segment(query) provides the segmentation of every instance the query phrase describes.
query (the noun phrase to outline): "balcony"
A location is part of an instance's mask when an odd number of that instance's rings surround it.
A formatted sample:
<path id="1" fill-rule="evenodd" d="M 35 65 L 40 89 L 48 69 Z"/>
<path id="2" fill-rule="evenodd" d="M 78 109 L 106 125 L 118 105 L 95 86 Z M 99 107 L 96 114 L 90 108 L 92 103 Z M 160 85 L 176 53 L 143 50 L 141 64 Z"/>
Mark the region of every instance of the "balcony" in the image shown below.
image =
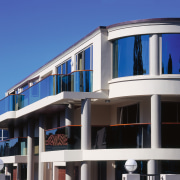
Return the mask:
<path id="1" fill-rule="evenodd" d="M 92 126 L 91 129 L 91 139 L 92 149 L 105 149 L 126 148 L 150 148 L 151 146 L 151 131 L 150 124 L 146 123 L 142 123 L 144 124 L 124 124 L 120 125 L 104 126 Z M 45 134 L 45 138 L 46 142 L 45 151 L 49 151 L 64 150 L 80 149 L 81 147 L 81 127 L 80 125 L 76 126 L 71 125 L 73 126 L 69 126 L 57 128 L 49 130 L 46 130 Z"/>
<path id="2" fill-rule="evenodd" d="M 106 127 L 96 126 L 92 127 L 92 149 L 107 149 L 126 148 L 150 148 L 151 146 L 151 125 L 148 123 L 138 123 L 136 124 L 122 124 L 107 126 Z"/>
<path id="3" fill-rule="evenodd" d="M 19 110 L 20 109 L 35 102 L 44 98 L 48 96 L 55 95 L 60 93 L 64 91 L 79 92 L 91 92 L 92 90 L 92 71 L 76 71 L 66 75 L 51 75 L 21 93 L 21 96 L 18 97 L 21 98 L 18 102 L 19 106 Z"/>
<path id="4" fill-rule="evenodd" d="M 0 157 L 9 156 L 23 155 L 27 155 L 27 138 L 23 137 L 18 137 L 20 138 L 15 138 L 3 141 L 0 141 Z"/>
<path id="5" fill-rule="evenodd" d="M 15 111 L 16 109 L 16 105 L 18 98 L 19 95 L 10 95 L 6 97 L 1 100 L 0 101 L 0 114 L 7 113 L 5 112 L 11 111 Z"/>
<path id="6" fill-rule="evenodd" d="M 81 147 L 81 126 L 75 125 L 70 125 L 72 126 L 67 126 L 53 129 L 45 131 L 45 151 L 49 151 L 64 150 L 71 149 L 69 150 L 76 149 L 80 149 Z"/>
<path id="7" fill-rule="evenodd" d="M 67 75 L 51 75 L 37 83 L 32 86 L 21 93 L 16 95 L 10 95 L 1 100 L 0 101 L 0 115 L 4 113 L 9 111 L 13 111 L 21 109 L 29 105 L 46 97 L 58 94 L 64 91 L 79 92 L 92 92 L 93 78 L 93 71 L 91 70 L 85 70 L 83 71 L 75 71 Z"/>

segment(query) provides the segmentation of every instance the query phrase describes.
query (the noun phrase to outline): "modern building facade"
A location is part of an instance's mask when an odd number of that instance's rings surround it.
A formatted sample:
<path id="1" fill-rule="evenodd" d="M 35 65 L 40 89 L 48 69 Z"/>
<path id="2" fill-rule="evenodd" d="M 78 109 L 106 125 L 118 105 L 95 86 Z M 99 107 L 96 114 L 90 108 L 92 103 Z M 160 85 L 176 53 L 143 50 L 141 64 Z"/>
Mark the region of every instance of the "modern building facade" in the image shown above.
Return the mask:
<path id="1" fill-rule="evenodd" d="M 180 73 L 180 18 L 163 18 L 132 21 L 111 25 L 106 27 L 100 26 L 75 44 L 8 90 L 5 98 L 0 101 L 0 128 L 9 130 L 9 139 L 0 142 L 0 155 L 5 164 L 5 174 L 11 174 L 11 179 L 26 180 L 118 180 L 122 178 L 122 174 L 126 172 L 124 168 L 124 162 L 128 159 L 135 159 L 138 164 L 137 174 L 180 174 Z"/>

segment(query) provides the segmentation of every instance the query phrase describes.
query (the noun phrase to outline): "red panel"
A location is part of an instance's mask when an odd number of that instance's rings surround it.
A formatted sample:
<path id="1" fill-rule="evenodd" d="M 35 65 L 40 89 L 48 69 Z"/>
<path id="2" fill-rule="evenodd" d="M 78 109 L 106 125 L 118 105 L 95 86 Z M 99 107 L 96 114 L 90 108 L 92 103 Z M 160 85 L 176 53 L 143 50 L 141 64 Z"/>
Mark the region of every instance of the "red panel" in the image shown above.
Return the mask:
<path id="1" fill-rule="evenodd" d="M 13 167 L 13 180 L 17 180 L 17 167 Z"/>
<path id="2" fill-rule="evenodd" d="M 58 170 L 58 180 L 65 180 L 66 171 L 64 167 L 59 167 Z"/>

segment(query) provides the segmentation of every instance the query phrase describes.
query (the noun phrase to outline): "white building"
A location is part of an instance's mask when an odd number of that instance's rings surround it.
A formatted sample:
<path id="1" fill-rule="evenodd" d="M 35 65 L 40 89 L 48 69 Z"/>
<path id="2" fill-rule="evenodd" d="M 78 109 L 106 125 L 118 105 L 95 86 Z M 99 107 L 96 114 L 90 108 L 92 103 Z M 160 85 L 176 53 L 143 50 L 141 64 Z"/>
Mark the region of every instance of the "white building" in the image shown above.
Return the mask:
<path id="1" fill-rule="evenodd" d="M 7 96 L 0 101 L 0 128 L 8 129 L 10 140 L 0 141 L 0 158 L 4 161 L 6 174 L 11 174 L 11 178 L 21 180 L 116 180 L 121 179 L 122 173 L 125 173 L 124 162 L 128 159 L 135 159 L 138 163 L 138 173 L 143 174 L 176 174 L 180 173 L 180 56 L 180 18 L 165 18 L 163 19 L 151 19 L 126 22 L 104 27 L 99 27 L 82 39 L 7 91 Z"/>

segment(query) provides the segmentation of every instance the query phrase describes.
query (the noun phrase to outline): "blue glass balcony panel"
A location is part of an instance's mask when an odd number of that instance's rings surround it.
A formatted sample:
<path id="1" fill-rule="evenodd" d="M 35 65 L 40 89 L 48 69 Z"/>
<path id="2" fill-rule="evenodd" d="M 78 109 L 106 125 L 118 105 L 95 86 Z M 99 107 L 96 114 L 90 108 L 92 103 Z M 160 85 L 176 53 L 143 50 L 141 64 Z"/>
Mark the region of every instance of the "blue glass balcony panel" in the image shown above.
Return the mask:
<path id="1" fill-rule="evenodd" d="M 3 141 L 0 141 L 0 157 L 8 156 L 9 154 L 9 141 L 7 140 Z"/>
<path id="2" fill-rule="evenodd" d="M 67 75 L 51 75 L 37 83 L 27 89 L 21 93 L 20 94 L 12 95 L 8 96 L 0 101 L 0 115 L 6 112 L 18 110 L 29 105 L 42 99 L 48 96 L 55 95 L 64 91 L 79 92 L 92 92 L 93 76 L 93 71 L 91 70 L 85 70 L 83 71 L 76 71 L 71 73 Z"/>
<path id="3" fill-rule="evenodd" d="M 92 92 L 93 76 L 93 71 L 89 70 L 85 70 L 83 71 L 76 71 L 71 73 L 67 75 L 59 75 L 58 79 L 57 80 L 57 93 L 63 92 L 63 91 L 80 92 Z"/>
<path id="4" fill-rule="evenodd" d="M 16 100 L 18 96 L 19 95 L 10 95 L 6 97 L 1 100 L 0 101 L 0 114 L 2 114 L 9 111 L 15 111 L 16 104 Z"/>
<path id="5" fill-rule="evenodd" d="M 74 73 L 74 91 L 77 92 L 91 92 L 92 90 L 92 71 L 77 71 L 75 72 Z"/>
<path id="6" fill-rule="evenodd" d="M 20 103 L 21 101 L 19 108 L 20 109 L 35 102 L 44 98 L 48 96 L 50 96 L 54 94 L 54 79 L 56 78 L 54 74 L 53 76 L 49 76 L 38 83 L 37 83 L 31 87 L 21 93 L 22 96 L 19 98 L 21 98 Z"/>
<path id="7" fill-rule="evenodd" d="M 1 157 L 6 156 L 10 156 L 23 155 L 27 155 L 27 138 L 23 138 L 25 137 L 21 138 L 15 138 L 3 141 L 0 142 L 0 155 Z"/>

